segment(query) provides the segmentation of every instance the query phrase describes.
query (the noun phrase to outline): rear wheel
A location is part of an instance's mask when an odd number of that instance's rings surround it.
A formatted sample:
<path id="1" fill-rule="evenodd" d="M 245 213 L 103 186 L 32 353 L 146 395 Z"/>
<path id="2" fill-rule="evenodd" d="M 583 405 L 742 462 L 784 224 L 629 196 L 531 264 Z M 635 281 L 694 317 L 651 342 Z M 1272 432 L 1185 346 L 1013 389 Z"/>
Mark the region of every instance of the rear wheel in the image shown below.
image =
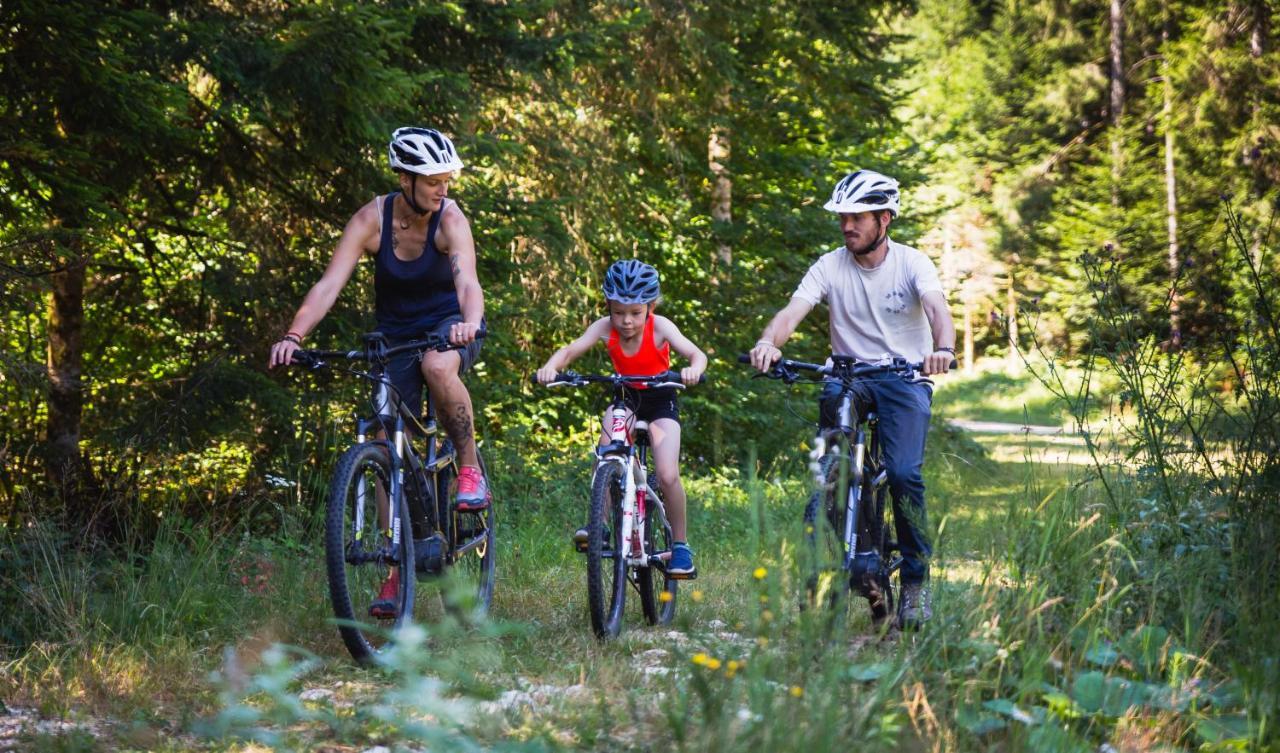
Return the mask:
<path id="1" fill-rule="evenodd" d="M 627 586 L 626 563 L 622 540 L 622 498 L 624 493 L 623 466 L 615 462 L 604 462 L 598 468 L 593 486 L 588 524 L 587 570 L 588 604 L 593 629 L 597 636 L 603 638 L 616 637 L 621 631 Z M 607 531 L 610 539 L 604 539 Z"/>
<path id="2" fill-rule="evenodd" d="M 414 599 L 413 542 L 410 525 L 402 524 L 399 544 L 393 542 L 386 514 L 379 516 L 380 501 L 385 509 L 390 488 L 391 468 L 388 446 L 382 442 L 368 442 L 351 447 L 339 458 L 329 490 L 326 515 L 326 563 L 332 604 L 343 640 L 353 657 L 362 663 L 371 663 L 388 647 L 395 632 L 411 614 Z M 379 619 L 371 616 L 370 609 L 379 596 L 393 569 L 398 571 L 394 588 L 389 590 L 395 616 Z M 401 521 L 410 519 L 403 493 L 397 501 Z"/>
<path id="3" fill-rule="evenodd" d="M 678 581 L 667 576 L 665 568 L 652 565 L 634 571 L 644 617 L 649 625 L 665 625 L 670 623 L 675 614 Z M 645 535 L 646 550 L 651 556 L 656 552 L 670 552 L 673 541 L 672 530 L 658 499 L 645 504 L 648 511 Z M 649 487 L 656 490 L 656 480 L 650 475 Z"/>
<path id="4" fill-rule="evenodd" d="M 863 489 L 863 499 L 871 501 L 867 506 L 867 512 L 873 515 L 867 523 L 868 535 L 874 549 L 879 554 L 877 570 L 871 576 L 874 588 L 864 589 L 873 621 L 878 625 L 894 614 L 895 600 L 889 570 L 891 555 L 887 548 L 889 527 L 885 519 L 885 502 L 888 490 L 883 486 L 878 489 L 873 488 L 868 478 Z"/>

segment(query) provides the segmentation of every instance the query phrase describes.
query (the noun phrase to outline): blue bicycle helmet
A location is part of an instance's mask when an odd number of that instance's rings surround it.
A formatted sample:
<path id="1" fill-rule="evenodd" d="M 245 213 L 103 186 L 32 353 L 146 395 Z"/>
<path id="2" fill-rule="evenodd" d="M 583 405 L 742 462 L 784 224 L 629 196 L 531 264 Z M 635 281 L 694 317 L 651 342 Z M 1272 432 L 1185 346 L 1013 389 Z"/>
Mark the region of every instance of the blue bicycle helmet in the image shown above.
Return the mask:
<path id="1" fill-rule="evenodd" d="M 603 291 L 606 299 L 625 304 L 646 304 L 656 301 L 660 295 L 660 288 L 658 272 L 653 266 L 634 259 L 615 261 L 606 272 L 603 285 Z"/>

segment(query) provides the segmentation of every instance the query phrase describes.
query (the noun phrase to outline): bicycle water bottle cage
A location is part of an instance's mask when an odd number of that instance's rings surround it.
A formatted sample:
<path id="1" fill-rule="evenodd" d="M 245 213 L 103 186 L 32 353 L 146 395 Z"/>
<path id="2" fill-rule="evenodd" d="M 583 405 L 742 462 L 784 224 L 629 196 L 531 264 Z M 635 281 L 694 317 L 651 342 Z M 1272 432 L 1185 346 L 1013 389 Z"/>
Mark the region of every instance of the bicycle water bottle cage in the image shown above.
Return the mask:
<path id="1" fill-rule="evenodd" d="M 380 332 L 371 332 L 363 335 L 366 359 L 372 362 L 384 363 L 386 360 L 386 352 L 388 345 L 385 335 Z"/>

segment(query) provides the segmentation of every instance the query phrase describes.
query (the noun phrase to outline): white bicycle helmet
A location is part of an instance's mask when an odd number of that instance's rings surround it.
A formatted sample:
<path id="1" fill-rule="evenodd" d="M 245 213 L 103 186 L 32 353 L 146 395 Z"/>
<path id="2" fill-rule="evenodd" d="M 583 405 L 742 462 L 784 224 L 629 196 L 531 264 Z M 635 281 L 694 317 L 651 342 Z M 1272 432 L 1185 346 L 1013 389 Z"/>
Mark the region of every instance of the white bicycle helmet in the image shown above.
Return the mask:
<path id="1" fill-rule="evenodd" d="M 894 179 L 870 170 L 859 170 L 843 178 L 834 189 L 830 199 L 824 206 L 826 210 L 838 213 L 855 213 L 879 210 L 888 210 L 895 219 L 899 213 L 899 183 Z"/>
<path id="2" fill-rule="evenodd" d="M 438 130 L 416 127 L 401 127 L 394 132 L 388 147 L 390 165 L 394 170 L 425 175 L 439 174 L 462 169 L 463 165 L 452 142 Z"/>

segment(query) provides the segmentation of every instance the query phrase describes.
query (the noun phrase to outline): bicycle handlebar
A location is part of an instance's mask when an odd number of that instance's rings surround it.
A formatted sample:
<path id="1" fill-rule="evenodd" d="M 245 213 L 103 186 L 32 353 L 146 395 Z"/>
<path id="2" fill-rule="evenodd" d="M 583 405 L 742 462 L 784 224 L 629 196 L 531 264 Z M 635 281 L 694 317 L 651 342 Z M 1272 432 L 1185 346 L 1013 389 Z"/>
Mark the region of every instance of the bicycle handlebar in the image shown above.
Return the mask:
<path id="1" fill-rule="evenodd" d="M 424 351 L 433 350 L 439 352 L 463 349 L 467 344 L 459 345 L 451 343 L 446 336 L 432 334 L 426 338 L 412 341 L 388 348 L 367 347 L 363 349 L 342 351 L 336 350 L 322 350 L 300 349 L 293 351 L 291 365 L 317 370 L 328 365 L 326 360 L 359 360 L 370 361 L 386 359 L 398 354 L 411 351 Z M 475 340 L 481 340 L 487 336 L 487 329 L 483 327 L 476 332 Z"/>
<path id="2" fill-rule="evenodd" d="M 670 370 L 660 374 L 647 376 L 605 375 L 579 374 L 573 371 L 558 372 L 554 379 L 546 384 L 547 387 L 564 386 L 582 386 L 593 383 L 602 383 L 615 385 L 641 383 L 654 387 L 674 387 L 680 389 L 688 388 L 681 380 L 679 372 Z M 698 384 L 704 384 L 706 379 L 705 373 L 699 378 Z M 537 374 L 530 375 L 530 381 L 537 384 Z"/>
<path id="3" fill-rule="evenodd" d="M 922 370 L 924 366 L 923 362 L 913 363 L 901 358 L 893 358 L 886 362 L 857 362 L 852 357 L 835 355 L 830 365 L 809 363 L 787 359 L 779 359 L 769 370 L 759 375 L 773 379 L 780 379 L 790 384 L 799 380 L 799 371 L 808 371 L 824 376 L 834 377 L 840 379 L 853 379 L 878 374 L 890 373 L 907 374 Z M 750 354 L 740 354 L 737 359 L 740 363 L 751 364 Z M 954 358 L 948 368 L 955 368 L 958 362 Z"/>

